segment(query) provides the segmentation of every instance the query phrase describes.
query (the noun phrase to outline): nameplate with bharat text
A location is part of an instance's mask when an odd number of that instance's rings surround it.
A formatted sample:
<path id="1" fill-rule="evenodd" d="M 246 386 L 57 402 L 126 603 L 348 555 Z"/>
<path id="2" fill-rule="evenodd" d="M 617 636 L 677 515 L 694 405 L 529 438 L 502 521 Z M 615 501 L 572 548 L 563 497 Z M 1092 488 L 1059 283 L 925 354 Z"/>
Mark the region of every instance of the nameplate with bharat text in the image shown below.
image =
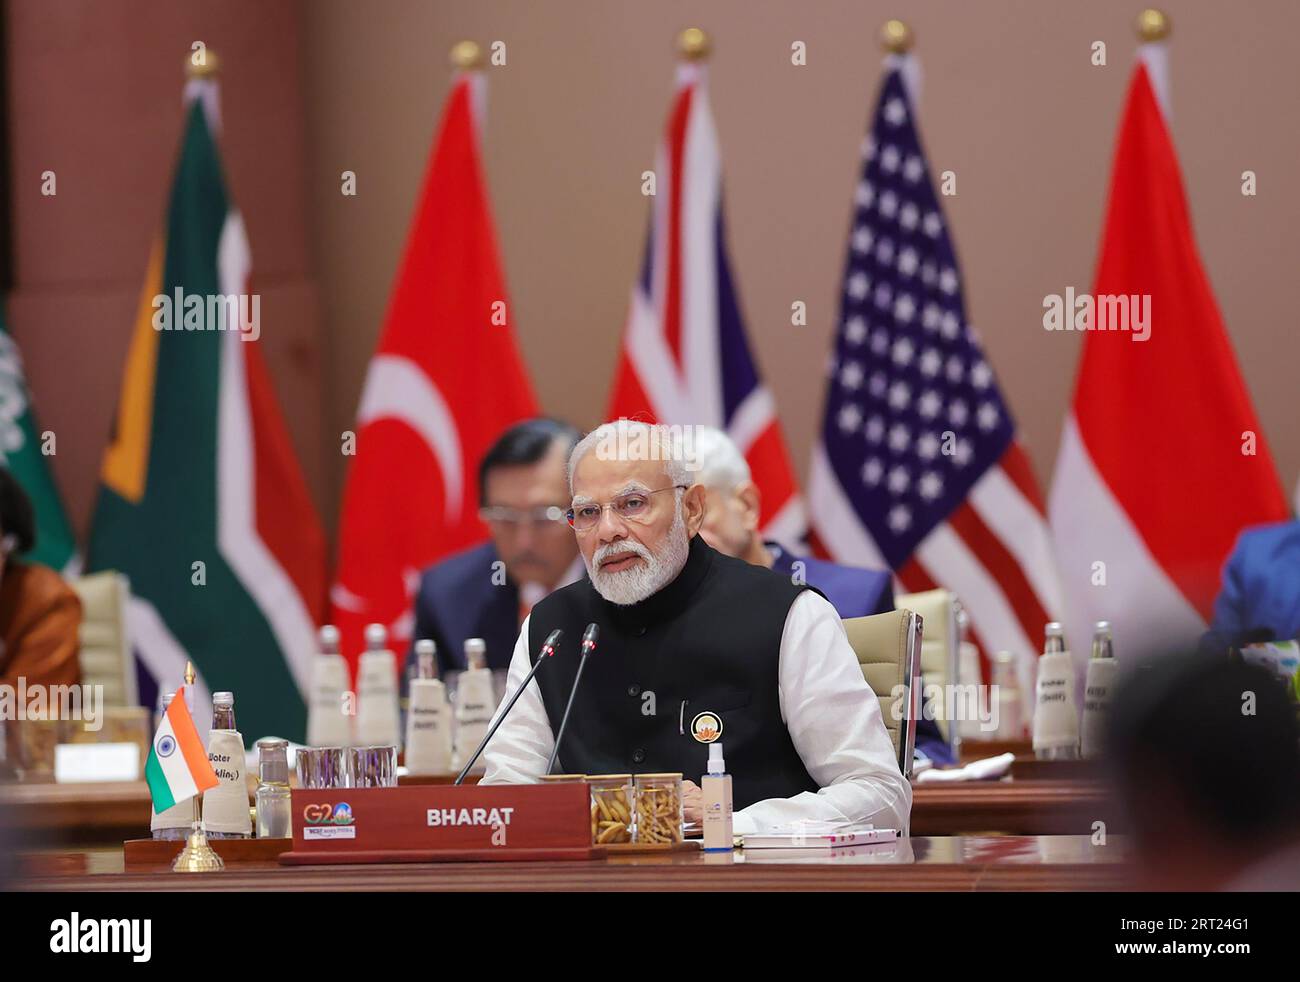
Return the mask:
<path id="1" fill-rule="evenodd" d="M 591 844 L 590 801 L 586 783 L 521 785 L 411 785 L 379 788 L 295 789 L 291 792 L 293 847 L 278 858 L 283 864 L 343 864 L 462 861 L 590 859 L 598 854 Z"/>

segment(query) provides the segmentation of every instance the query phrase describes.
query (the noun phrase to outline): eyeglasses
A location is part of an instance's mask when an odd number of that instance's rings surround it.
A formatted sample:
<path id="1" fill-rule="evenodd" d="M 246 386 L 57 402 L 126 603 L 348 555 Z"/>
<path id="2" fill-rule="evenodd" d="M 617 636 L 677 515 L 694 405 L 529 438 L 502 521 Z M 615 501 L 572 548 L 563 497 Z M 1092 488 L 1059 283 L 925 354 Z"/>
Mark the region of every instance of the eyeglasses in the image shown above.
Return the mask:
<path id="1" fill-rule="evenodd" d="M 485 506 L 479 510 L 479 516 L 485 522 L 504 530 L 512 531 L 524 525 L 536 526 L 562 522 L 566 519 L 566 512 L 558 506 L 552 505 L 523 509 L 519 509 L 507 506 Z"/>
<path id="2" fill-rule="evenodd" d="M 623 521 L 643 523 L 649 520 L 650 510 L 650 496 L 671 490 L 685 489 L 689 485 L 675 485 L 670 487 L 647 491 L 632 491 L 619 495 L 606 504 L 587 502 L 570 508 L 566 513 L 566 517 L 571 527 L 580 532 L 588 531 L 599 523 L 606 507 L 610 508 Z"/>

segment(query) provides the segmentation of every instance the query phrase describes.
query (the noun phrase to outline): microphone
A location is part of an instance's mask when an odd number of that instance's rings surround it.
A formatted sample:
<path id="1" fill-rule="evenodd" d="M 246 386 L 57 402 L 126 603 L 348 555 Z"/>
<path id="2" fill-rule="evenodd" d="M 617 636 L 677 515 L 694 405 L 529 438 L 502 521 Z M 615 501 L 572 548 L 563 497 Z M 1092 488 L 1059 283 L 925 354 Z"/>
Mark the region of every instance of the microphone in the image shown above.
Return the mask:
<path id="1" fill-rule="evenodd" d="M 554 747 L 546 769 L 547 774 L 551 773 L 558 755 L 560 744 L 564 734 L 585 664 L 588 656 L 596 649 L 599 632 L 599 626 L 593 622 L 586 627 L 582 638 L 580 652 L 580 661 L 562 720 L 555 739 Z"/>
<path id="2" fill-rule="evenodd" d="M 454 782 L 457 786 L 462 784 L 466 776 L 482 754 L 490 740 L 538 671 L 555 653 L 555 648 L 564 632 L 557 628 L 550 633 L 542 644 L 538 658 L 521 684 L 516 690 L 502 712 L 499 713 L 479 745 Z"/>

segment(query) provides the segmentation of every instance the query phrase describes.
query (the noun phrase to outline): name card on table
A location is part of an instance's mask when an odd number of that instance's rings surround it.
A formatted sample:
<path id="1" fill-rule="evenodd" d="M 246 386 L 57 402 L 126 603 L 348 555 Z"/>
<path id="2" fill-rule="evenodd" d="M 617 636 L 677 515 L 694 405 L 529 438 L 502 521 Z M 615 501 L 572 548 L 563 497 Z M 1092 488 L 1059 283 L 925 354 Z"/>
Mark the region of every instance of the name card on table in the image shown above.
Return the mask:
<path id="1" fill-rule="evenodd" d="M 295 789 L 291 792 L 293 848 L 280 856 L 280 863 L 297 864 L 589 859 L 597 855 L 591 844 L 590 800 L 586 783 L 521 785 L 407 785 L 394 787 Z"/>
<path id="2" fill-rule="evenodd" d="M 103 743 L 99 744 L 59 744 L 55 747 L 54 774 L 56 783 L 74 783 L 104 781 L 114 782 L 135 781 L 140 780 L 140 747 L 134 743 Z"/>

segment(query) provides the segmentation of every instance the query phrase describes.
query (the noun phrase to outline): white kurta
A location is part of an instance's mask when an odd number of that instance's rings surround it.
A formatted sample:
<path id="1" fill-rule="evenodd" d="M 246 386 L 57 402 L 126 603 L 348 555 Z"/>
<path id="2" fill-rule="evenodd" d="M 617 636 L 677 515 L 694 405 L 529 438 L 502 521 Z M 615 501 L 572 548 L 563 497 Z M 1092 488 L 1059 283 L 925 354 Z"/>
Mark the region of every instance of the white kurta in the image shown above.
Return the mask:
<path id="1" fill-rule="evenodd" d="M 819 594 L 807 590 L 796 598 L 787 615 L 780 646 L 779 693 L 781 716 L 805 768 L 821 789 L 817 793 L 803 792 L 789 799 L 766 799 L 734 813 L 734 829 L 737 834 L 756 834 L 801 821 L 871 823 L 880 828 L 907 830 L 912 798 L 910 783 L 901 775 L 893 745 L 882 721 L 878 699 L 865 680 L 835 608 Z M 555 742 L 535 678 L 485 750 L 486 769 L 483 784 L 533 783 L 541 779 Z M 532 667 L 528 651 L 529 620 L 524 621 L 510 664 L 506 692 L 513 693 Z M 700 775 L 684 775 L 698 784 Z"/>

